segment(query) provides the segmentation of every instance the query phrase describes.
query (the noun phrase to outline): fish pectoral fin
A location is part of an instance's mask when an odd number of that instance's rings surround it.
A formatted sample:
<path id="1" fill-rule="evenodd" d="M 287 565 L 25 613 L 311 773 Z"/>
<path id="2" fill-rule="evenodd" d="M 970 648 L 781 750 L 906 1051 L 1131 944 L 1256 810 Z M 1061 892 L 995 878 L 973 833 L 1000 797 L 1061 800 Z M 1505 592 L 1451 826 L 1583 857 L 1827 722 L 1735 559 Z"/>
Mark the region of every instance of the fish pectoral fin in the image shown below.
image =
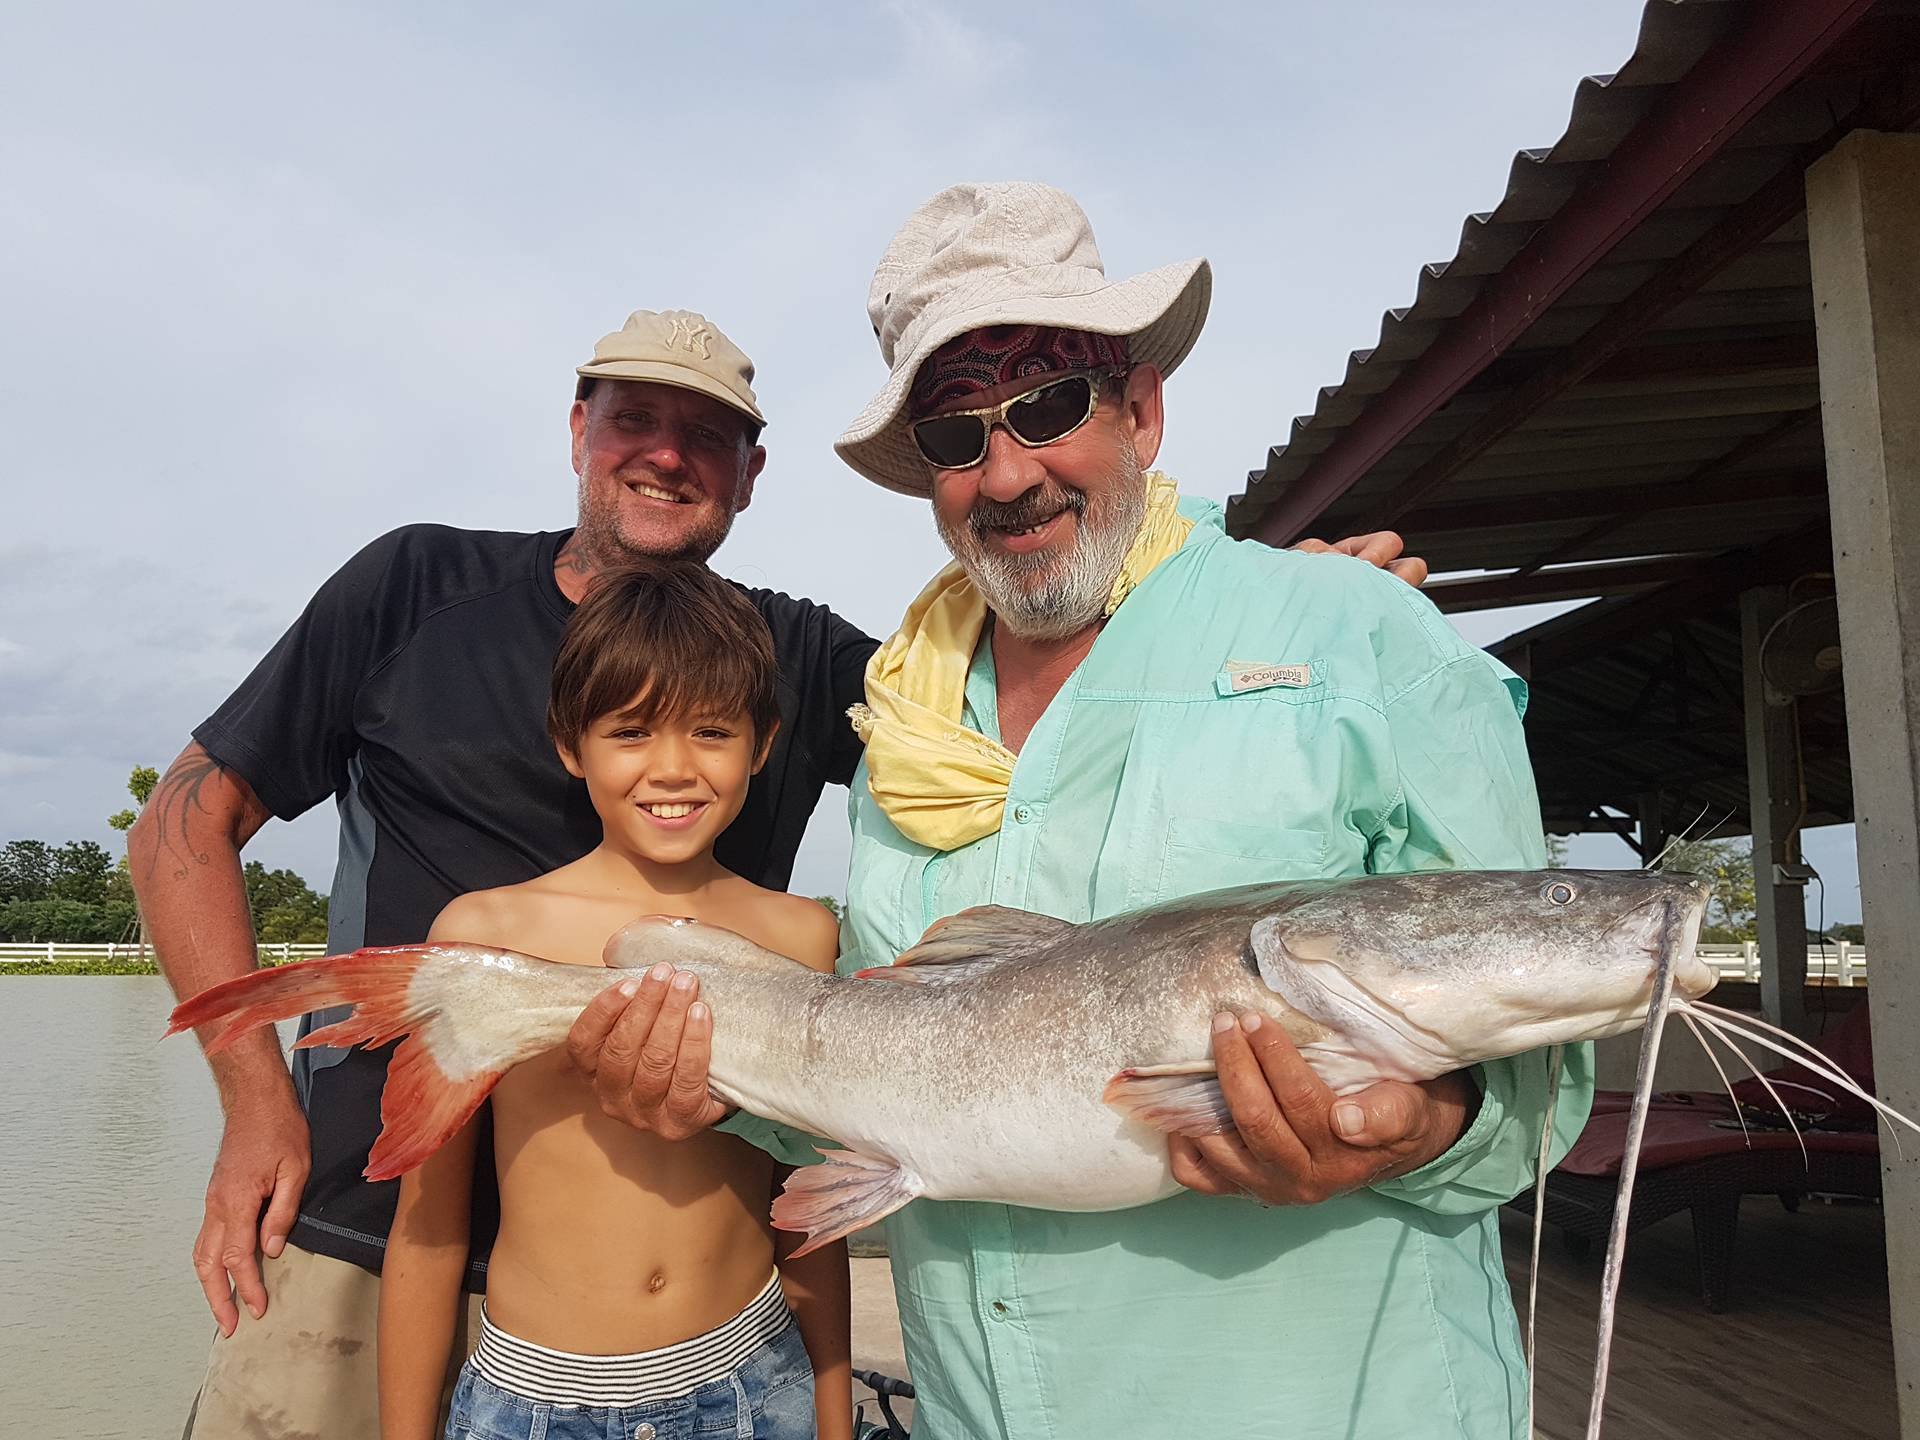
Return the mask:
<path id="1" fill-rule="evenodd" d="M 402 1041 L 390 1058 L 381 1103 L 383 1127 L 370 1152 L 363 1175 L 373 1181 L 396 1178 L 422 1164 L 468 1122 L 506 1072 L 492 1069 L 455 1080 L 448 1076 L 422 1036 L 412 1035 Z"/>
<path id="2" fill-rule="evenodd" d="M 807 1233 L 806 1243 L 792 1253 L 796 1258 L 871 1224 L 907 1204 L 923 1190 L 919 1178 L 890 1160 L 876 1159 L 851 1150 L 827 1151 L 821 1163 L 795 1169 L 772 1204 L 771 1219 L 776 1229 Z"/>
<path id="3" fill-rule="evenodd" d="M 1197 1136 L 1226 1133 L 1235 1127 L 1212 1061 L 1168 1065 L 1131 1067 L 1116 1074 L 1103 1091 L 1103 1101 L 1131 1119 L 1164 1133 Z"/>
<path id="4" fill-rule="evenodd" d="M 892 966 L 860 972 L 869 978 L 876 978 L 882 970 L 906 967 L 924 972 L 920 975 L 896 975 L 900 979 L 928 979 L 938 970 L 938 979 L 970 978 L 1018 958 L 1075 927 L 1068 921 L 1008 907 L 980 905 L 941 919 L 929 927 L 919 942 L 899 957 Z"/>

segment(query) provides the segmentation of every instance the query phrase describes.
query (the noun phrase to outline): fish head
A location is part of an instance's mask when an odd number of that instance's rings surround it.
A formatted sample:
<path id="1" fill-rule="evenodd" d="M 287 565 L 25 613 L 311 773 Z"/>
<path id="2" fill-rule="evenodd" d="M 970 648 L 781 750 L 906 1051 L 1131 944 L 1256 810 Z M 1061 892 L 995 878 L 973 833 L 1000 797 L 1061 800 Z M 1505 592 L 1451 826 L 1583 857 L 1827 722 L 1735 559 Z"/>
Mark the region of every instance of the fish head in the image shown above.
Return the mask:
<path id="1" fill-rule="evenodd" d="M 1253 922 L 1250 944 L 1262 982 L 1336 1033 L 1331 1044 L 1399 1078 L 1418 1079 L 1547 1045 L 1594 1039 L 1634 1029 L 1646 1020 L 1662 954 L 1671 954 L 1675 995 L 1694 999 L 1711 988 L 1718 975 L 1695 954 L 1696 937 L 1712 889 L 1709 880 L 1680 872 L 1551 870 L 1532 872 L 1428 872 L 1364 877 L 1281 907 Z"/>

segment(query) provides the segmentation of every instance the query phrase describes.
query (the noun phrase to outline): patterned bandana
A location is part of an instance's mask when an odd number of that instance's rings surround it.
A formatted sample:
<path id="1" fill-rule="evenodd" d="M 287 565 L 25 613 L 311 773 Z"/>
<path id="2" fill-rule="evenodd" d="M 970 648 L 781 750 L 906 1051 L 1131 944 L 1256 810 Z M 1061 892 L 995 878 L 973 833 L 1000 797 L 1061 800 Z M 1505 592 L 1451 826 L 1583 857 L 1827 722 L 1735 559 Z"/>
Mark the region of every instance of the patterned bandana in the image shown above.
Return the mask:
<path id="1" fill-rule="evenodd" d="M 921 419 L 943 404 L 1012 381 L 1053 372 L 1127 366 L 1129 362 L 1129 337 L 1029 325 L 989 327 L 966 332 L 935 351 L 920 367 L 908 396 L 908 417 Z"/>

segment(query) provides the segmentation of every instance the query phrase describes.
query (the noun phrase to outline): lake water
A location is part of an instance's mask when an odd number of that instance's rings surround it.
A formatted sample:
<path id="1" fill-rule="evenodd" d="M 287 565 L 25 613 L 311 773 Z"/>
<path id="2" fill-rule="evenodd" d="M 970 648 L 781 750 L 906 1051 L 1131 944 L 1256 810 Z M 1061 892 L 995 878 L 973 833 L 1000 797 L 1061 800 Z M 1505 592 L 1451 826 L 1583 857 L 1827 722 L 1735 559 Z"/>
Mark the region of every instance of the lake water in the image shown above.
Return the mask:
<path id="1" fill-rule="evenodd" d="M 170 1440 L 179 1435 L 205 1366 L 214 1327 L 190 1263 L 204 1189 L 222 1127 L 216 1096 L 198 1046 L 186 1037 L 159 1041 L 172 996 L 160 977 L 28 977 L 0 977 L 0 1046 L 7 1082 L 0 1115 L 0 1436 L 84 1436 L 91 1440 Z M 855 1364 L 905 1374 L 885 1260 L 855 1261 Z"/>
<path id="2" fill-rule="evenodd" d="M 140 1440 L 179 1435 L 215 1331 L 189 1261 L 204 1188 L 221 1129 L 217 1100 L 198 1047 L 187 1039 L 159 1042 L 171 996 L 160 977 L 0 978 L 0 1045 L 6 1058 L 7 1092 L 0 1104 L 0 1393 L 6 1397 L 7 1433 Z"/>

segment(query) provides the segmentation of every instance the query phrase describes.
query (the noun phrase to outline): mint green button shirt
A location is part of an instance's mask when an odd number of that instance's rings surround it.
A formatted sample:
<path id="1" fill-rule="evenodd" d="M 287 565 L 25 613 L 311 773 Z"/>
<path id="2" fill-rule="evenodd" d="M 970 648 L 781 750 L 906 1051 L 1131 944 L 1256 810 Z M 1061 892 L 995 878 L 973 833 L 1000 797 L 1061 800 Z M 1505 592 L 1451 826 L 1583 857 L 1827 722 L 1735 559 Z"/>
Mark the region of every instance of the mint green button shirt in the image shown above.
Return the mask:
<path id="1" fill-rule="evenodd" d="M 1041 717 L 1019 755 L 999 832 L 947 854 L 905 840 L 871 799 L 863 768 L 852 789 L 853 852 L 841 972 L 891 961 L 937 919 L 979 903 L 1012 906 L 1081 922 L 1200 891 L 1263 880 L 1443 868 L 1534 868 L 1544 863 L 1542 830 L 1520 722 L 1525 687 L 1489 656 L 1467 645 L 1415 590 L 1359 561 L 1302 555 L 1226 538 L 1218 506 L 1188 499 L 1181 510 L 1197 523 L 1186 544 L 1133 591 Z M 1126 1212 L 1062 1213 L 991 1204 L 917 1200 L 886 1222 L 908 1363 L 917 1389 L 915 1440 L 1111 1440 L 1127 1436 L 1350 1437 L 1354 1440 L 1524 1437 L 1524 1361 L 1495 1219 L 1499 1204 L 1530 1185 L 1545 1111 L 1546 1058 L 1540 1053 L 1478 1067 L 1481 1110 L 1454 1148 L 1421 1170 L 1314 1207 L 1276 1208 L 1190 1193 Z M 1554 1123 L 1556 1160 L 1583 1126 L 1592 1093 L 1590 1052 L 1567 1051 Z M 969 725 L 998 736 L 991 647 L 981 643 L 968 682 Z M 1246 667 L 1289 667 L 1258 676 L 1235 688 Z"/>

